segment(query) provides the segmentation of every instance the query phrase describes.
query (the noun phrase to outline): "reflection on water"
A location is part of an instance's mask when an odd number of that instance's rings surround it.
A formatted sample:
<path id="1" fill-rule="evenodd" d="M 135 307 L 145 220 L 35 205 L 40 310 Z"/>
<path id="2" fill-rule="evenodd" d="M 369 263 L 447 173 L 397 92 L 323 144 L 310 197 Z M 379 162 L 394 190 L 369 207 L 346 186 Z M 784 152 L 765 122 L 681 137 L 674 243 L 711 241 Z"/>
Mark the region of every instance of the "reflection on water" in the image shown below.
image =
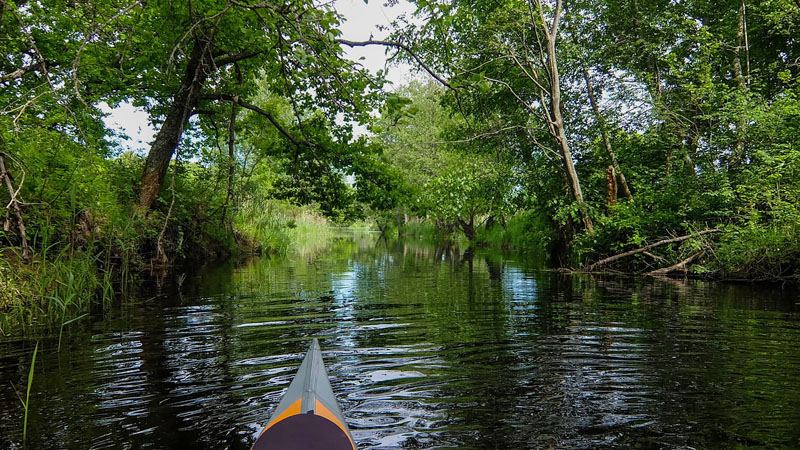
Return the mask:
<path id="1" fill-rule="evenodd" d="M 28 448 L 101 449 L 247 449 L 289 383 L 312 336 L 320 337 L 334 388 L 360 448 L 548 448 L 800 446 L 800 300 L 795 289 L 629 278 L 564 277 L 512 256 L 420 244 L 379 241 L 375 234 L 355 233 L 335 240 L 325 251 L 297 255 L 288 259 L 256 259 L 240 267 L 228 265 L 205 270 L 184 282 L 183 292 L 145 292 L 140 301 L 128 302 L 67 329 L 60 353 L 56 353 L 57 335 L 0 342 L 0 448 L 21 448 L 22 409 L 11 385 L 23 392 L 35 340 L 41 341 L 31 401 Z"/>

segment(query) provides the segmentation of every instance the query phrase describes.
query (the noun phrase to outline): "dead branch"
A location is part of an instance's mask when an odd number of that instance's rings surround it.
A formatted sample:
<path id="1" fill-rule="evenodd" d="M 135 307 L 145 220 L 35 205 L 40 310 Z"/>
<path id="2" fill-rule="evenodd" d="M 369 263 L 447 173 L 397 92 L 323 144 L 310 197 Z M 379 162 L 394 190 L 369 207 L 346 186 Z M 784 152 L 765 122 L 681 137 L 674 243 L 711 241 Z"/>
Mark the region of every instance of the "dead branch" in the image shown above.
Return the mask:
<path id="1" fill-rule="evenodd" d="M 429 142 L 428 145 L 454 144 L 465 143 L 469 143 L 477 140 L 496 136 L 503 133 L 507 131 L 523 129 L 521 130 L 528 130 L 528 127 L 521 125 L 513 125 L 473 136 L 469 138 L 454 140 Z"/>
<path id="2" fill-rule="evenodd" d="M 623 258 L 648 251 L 652 249 L 663 245 L 681 242 L 690 239 L 698 237 L 707 234 L 721 232 L 719 229 L 711 229 L 702 231 L 688 235 L 678 237 L 669 239 L 665 239 L 634 250 L 629 251 L 608 257 L 588 266 L 586 271 L 593 271 L 600 267 Z"/>
<path id="3" fill-rule="evenodd" d="M 21 245 L 23 250 L 22 258 L 26 261 L 30 259 L 31 253 L 27 243 L 27 235 L 18 197 L 19 189 L 15 190 L 12 184 L 10 175 L 6 167 L 2 154 L 0 154 L 0 178 L 2 178 L 10 196 L 10 201 L 6 207 L 7 210 L 13 210 L 17 219 L 18 231 L 19 229 Z M 10 222 L 7 214 L 3 229 L 8 232 L 10 228 Z M 20 189 L 22 183 L 20 183 Z"/>
<path id="4" fill-rule="evenodd" d="M 706 252 L 700 251 L 677 263 L 673 265 L 652 271 L 647 273 L 647 275 L 656 276 L 661 275 L 665 275 L 679 270 L 685 272 L 688 265 L 695 260 L 700 257 Z"/>
<path id="5" fill-rule="evenodd" d="M 664 258 L 660 256 L 653 254 L 649 252 L 646 251 L 642 253 L 645 255 L 663 263 L 667 263 L 668 261 Z"/>

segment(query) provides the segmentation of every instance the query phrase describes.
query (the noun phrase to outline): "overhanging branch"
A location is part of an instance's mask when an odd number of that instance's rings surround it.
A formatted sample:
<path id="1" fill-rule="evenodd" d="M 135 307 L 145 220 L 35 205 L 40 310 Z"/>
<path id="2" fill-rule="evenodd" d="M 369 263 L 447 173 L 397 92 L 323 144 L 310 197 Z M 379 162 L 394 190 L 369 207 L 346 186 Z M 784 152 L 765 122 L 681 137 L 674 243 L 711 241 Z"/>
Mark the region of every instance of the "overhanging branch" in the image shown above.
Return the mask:
<path id="1" fill-rule="evenodd" d="M 309 145 L 308 143 L 300 141 L 279 124 L 272 114 L 256 106 L 243 101 L 241 98 L 228 94 L 203 94 L 200 99 L 209 100 L 223 100 L 235 102 L 240 106 L 255 112 L 263 116 L 282 134 L 296 146 Z"/>
<path id="2" fill-rule="evenodd" d="M 253 57 L 258 55 L 264 52 L 263 50 L 254 50 L 217 58 L 214 61 L 217 66 L 222 66 Z"/>
<path id="3" fill-rule="evenodd" d="M 0 82 L 4 82 L 14 80 L 20 78 L 27 73 L 38 69 L 43 70 L 46 63 L 40 61 L 38 62 L 24 66 L 14 71 L 4 75 L 0 75 Z"/>

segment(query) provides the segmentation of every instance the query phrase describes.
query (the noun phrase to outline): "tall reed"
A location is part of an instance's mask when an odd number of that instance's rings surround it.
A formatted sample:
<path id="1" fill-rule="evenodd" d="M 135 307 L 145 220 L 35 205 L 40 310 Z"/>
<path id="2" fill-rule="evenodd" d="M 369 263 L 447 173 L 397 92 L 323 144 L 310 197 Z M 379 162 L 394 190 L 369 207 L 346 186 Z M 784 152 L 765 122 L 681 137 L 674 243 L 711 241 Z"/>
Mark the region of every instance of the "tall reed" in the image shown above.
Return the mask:
<path id="1" fill-rule="evenodd" d="M 32 386 L 34 374 L 34 370 L 36 358 L 38 350 L 38 342 L 37 342 L 33 353 L 27 384 L 26 400 L 24 402 L 20 397 L 20 401 L 24 409 L 23 434 L 23 446 L 25 442 L 27 437 L 27 429 L 28 417 L 30 402 L 30 394 Z"/>
<path id="2" fill-rule="evenodd" d="M 248 199 L 241 204 L 236 214 L 234 221 L 235 228 L 247 239 L 259 246 L 262 252 L 283 255 L 294 249 L 314 245 L 319 241 L 325 241 L 334 234 L 331 227 L 325 218 L 306 207 L 299 207 L 283 201 L 264 199 Z"/>

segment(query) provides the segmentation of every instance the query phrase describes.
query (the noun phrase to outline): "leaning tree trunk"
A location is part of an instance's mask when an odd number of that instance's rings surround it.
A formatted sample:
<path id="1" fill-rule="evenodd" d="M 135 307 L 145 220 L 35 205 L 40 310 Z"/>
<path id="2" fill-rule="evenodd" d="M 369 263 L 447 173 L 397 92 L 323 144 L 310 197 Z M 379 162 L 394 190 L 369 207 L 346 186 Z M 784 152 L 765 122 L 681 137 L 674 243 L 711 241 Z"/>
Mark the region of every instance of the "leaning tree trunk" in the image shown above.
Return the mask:
<path id="1" fill-rule="evenodd" d="M 161 189 L 170 161 L 179 143 L 187 121 L 199 98 L 201 89 L 208 75 L 209 68 L 206 63 L 210 57 L 210 42 L 196 39 L 188 61 L 180 88 L 174 97 L 165 119 L 147 156 L 141 182 L 140 198 L 138 204 L 141 214 L 149 211 Z"/>
<path id="2" fill-rule="evenodd" d="M 545 18 L 543 0 L 533 0 L 539 15 L 540 22 L 535 25 L 544 37 L 545 48 L 542 49 L 546 55 L 545 70 L 549 87 L 550 100 L 548 109 L 543 103 L 545 119 L 550 129 L 551 134 L 557 142 L 560 151 L 569 190 L 578 206 L 581 219 L 585 229 L 589 233 L 593 233 L 593 225 L 582 192 L 566 133 L 562 109 L 560 82 L 556 50 L 556 42 L 559 33 L 558 29 L 563 5 L 561 0 L 557 0 L 554 7 L 552 21 Z"/>
<path id="3" fill-rule="evenodd" d="M 560 83 L 556 56 L 555 41 L 557 30 L 555 26 L 552 34 L 547 36 L 547 56 L 550 75 L 551 113 L 552 125 L 556 133 L 556 138 L 558 142 L 570 190 L 579 207 L 579 211 L 584 227 L 589 233 L 593 233 L 593 225 L 585 203 L 566 134 L 564 120 L 561 111 L 561 100 Z"/>
<path id="4" fill-rule="evenodd" d="M 610 206 L 616 205 L 617 201 L 618 193 L 618 185 L 616 180 L 615 171 L 613 165 L 607 167 L 606 176 L 607 193 L 606 197 L 607 205 Z"/>

